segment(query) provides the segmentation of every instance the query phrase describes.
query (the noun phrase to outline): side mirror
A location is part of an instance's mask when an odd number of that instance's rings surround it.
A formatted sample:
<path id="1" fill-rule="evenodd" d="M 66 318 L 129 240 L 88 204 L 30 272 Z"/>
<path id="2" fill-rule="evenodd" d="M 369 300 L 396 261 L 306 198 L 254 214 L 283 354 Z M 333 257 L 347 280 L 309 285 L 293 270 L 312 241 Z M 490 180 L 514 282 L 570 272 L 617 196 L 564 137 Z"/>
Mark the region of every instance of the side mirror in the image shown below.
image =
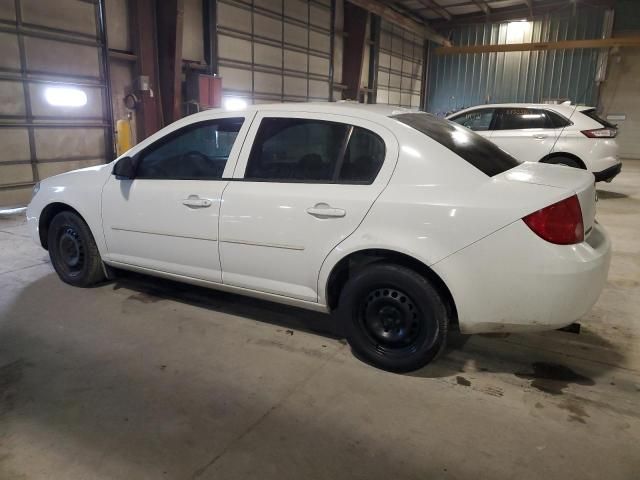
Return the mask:
<path id="1" fill-rule="evenodd" d="M 130 157 L 123 157 L 114 166 L 112 174 L 123 179 L 131 179 L 135 178 L 136 171 L 137 167 L 137 162 L 134 158 Z"/>

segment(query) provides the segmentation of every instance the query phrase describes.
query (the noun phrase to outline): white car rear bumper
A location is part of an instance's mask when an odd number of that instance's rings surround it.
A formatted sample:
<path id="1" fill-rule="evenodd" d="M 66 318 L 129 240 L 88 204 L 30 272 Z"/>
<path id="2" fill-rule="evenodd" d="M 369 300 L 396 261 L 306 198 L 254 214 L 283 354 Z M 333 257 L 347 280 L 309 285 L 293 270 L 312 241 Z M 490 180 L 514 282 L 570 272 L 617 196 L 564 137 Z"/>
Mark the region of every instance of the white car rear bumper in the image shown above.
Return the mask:
<path id="1" fill-rule="evenodd" d="M 608 235 L 600 225 L 595 224 L 587 240 L 579 244 L 566 246 L 552 244 L 540 238 L 521 221 L 517 221 L 441 261 L 431 267 L 440 275 L 451 291 L 457 308 L 460 330 L 464 333 L 510 332 L 549 330 L 563 327 L 575 321 L 588 312 L 598 299 L 607 278 L 611 254 L 611 245 Z"/>

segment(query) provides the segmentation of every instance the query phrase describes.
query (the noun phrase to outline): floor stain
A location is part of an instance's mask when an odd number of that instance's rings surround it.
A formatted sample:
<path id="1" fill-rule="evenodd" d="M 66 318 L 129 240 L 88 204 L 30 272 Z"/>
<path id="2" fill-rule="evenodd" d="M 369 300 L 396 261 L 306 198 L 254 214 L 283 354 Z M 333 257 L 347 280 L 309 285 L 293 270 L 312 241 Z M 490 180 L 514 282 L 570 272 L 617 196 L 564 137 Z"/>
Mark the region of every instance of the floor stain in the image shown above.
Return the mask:
<path id="1" fill-rule="evenodd" d="M 481 390 L 482 392 L 492 396 L 499 397 L 503 397 L 504 393 L 503 389 L 498 387 L 492 386 L 487 386 Z"/>
<path id="2" fill-rule="evenodd" d="M 586 424 L 586 418 L 591 417 L 586 412 L 583 406 L 575 401 L 568 401 L 558 405 L 560 409 L 567 410 L 570 414 L 567 421 L 573 422 L 577 422 L 581 423 Z"/>
<path id="3" fill-rule="evenodd" d="M 140 293 L 133 294 L 128 297 L 128 300 L 132 300 L 146 304 L 156 303 L 163 300 L 163 298 L 144 292 L 138 292 Z"/>
<path id="4" fill-rule="evenodd" d="M 15 408 L 18 391 L 18 386 L 23 376 L 23 371 L 26 366 L 30 366 L 30 364 L 23 359 L 20 359 L 0 367 L 0 416 L 2 416 Z"/>
<path id="5" fill-rule="evenodd" d="M 456 376 L 456 381 L 458 385 L 466 386 L 470 386 L 471 384 L 471 382 L 467 379 L 464 377 L 460 376 Z"/>
<path id="6" fill-rule="evenodd" d="M 570 383 L 588 386 L 595 385 L 595 382 L 590 378 L 577 373 L 568 367 L 558 364 L 543 362 L 536 362 L 532 364 L 533 369 L 533 373 L 521 372 L 514 373 L 517 377 L 531 380 L 531 386 L 539 390 L 552 395 L 562 395 L 564 390 Z"/>

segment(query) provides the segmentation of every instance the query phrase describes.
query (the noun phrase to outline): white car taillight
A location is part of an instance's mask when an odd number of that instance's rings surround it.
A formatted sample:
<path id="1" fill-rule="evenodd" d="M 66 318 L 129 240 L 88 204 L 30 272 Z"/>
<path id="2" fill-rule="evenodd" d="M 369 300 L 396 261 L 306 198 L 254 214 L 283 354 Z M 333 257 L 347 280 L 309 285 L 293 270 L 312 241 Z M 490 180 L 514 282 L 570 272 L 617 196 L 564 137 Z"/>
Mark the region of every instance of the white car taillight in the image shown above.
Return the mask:
<path id="1" fill-rule="evenodd" d="M 617 135 L 617 129 L 611 128 L 603 128 L 599 129 L 585 130 L 581 131 L 581 133 L 590 138 L 615 138 Z"/>
<path id="2" fill-rule="evenodd" d="M 577 196 L 575 195 L 525 216 L 523 220 L 532 231 L 545 240 L 554 244 L 567 245 L 579 243 L 584 240 L 584 227 L 581 207 Z"/>

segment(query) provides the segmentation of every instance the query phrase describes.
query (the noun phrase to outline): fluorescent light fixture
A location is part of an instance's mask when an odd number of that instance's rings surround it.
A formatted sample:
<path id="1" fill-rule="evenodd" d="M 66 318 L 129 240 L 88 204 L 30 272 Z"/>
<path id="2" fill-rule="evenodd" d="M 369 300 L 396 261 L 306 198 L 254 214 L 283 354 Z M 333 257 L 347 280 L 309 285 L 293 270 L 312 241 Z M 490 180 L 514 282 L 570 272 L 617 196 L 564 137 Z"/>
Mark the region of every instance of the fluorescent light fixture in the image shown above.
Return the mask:
<path id="1" fill-rule="evenodd" d="M 81 107 L 87 104 L 87 96 L 85 92 L 77 88 L 69 87 L 47 87 L 45 91 L 45 98 L 48 103 L 53 106 L 66 107 Z"/>
<path id="2" fill-rule="evenodd" d="M 224 108 L 227 110 L 232 110 L 232 111 L 245 109 L 247 107 L 247 103 L 244 99 L 233 97 L 224 99 Z"/>

